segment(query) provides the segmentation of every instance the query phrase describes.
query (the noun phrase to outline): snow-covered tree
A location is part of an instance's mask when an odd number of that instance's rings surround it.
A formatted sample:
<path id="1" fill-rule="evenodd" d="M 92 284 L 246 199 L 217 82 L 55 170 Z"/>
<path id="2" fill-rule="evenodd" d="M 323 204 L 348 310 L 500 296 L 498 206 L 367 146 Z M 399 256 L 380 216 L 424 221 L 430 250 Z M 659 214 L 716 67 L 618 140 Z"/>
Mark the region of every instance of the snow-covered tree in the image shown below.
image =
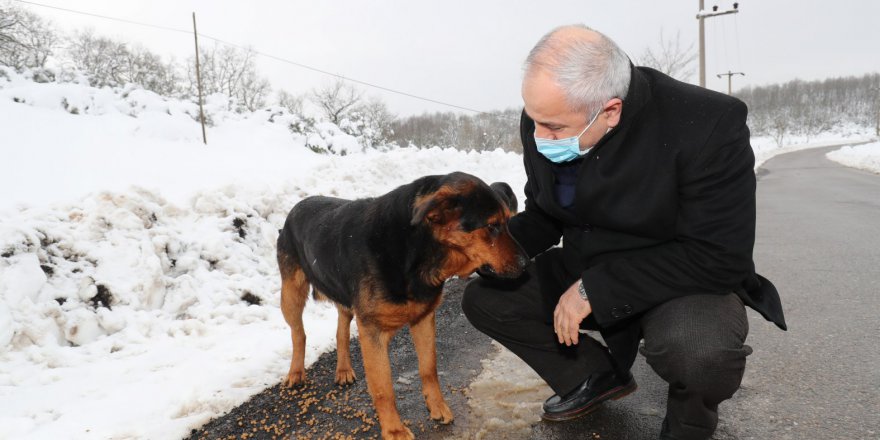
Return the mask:
<path id="1" fill-rule="evenodd" d="M 271 90 L 268 80 L 258 74 L 256 67 L 254 51 L 249 49 L 240 49 L 233 47 L 219 44 L 215 44 L 212 48 L 202 48 L 199 52 L 200 69 L 204 96 L 216 93 L 222 93 L 234 99 L 245 109 L 254 111 L 264 106 L 266 98 Z M 195 58 L 191 57 L 187 63 L 188 94 L 193 97 L 198 95 L 198 87 L 195 69 Z"/>
<path id="2" fill-rule="evenodd" d="M 0 3 L 0 64 L 19 70 L 26 68 L 44 68 L 48 59 L 56 48 L 57 42 L 57 34 L 50 23 L 37 15 L 24 9 Z"/>
<path id="3" fill-rule="evenodd" d="M 331 122 L 338 125 L 344 119 L 362 102 L 363 92 L 341 80 L 338 80 L 334 82 L 312 90 L 310 98 L 321 110 L 326 118 Z"/>
<path id="4" fill-rule="evenodd" d="M 284 90 L 279 90 L 277 93 L 277 97 L 276 101 L 278 105 L 288 110 L 291 114 L 298 115 L 302 115 L 303 111 L 303 104 L 304 98 L 301 96 L 292 94 Z"/>

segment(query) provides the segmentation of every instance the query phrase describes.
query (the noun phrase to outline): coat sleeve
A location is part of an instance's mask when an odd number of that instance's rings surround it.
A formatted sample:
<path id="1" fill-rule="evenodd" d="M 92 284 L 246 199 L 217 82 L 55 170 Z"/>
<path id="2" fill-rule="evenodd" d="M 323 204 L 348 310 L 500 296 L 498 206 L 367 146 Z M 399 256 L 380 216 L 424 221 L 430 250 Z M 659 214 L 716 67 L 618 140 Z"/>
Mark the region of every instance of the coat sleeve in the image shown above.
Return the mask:
<path id="1" fill-rule="evenodd" d="M 530 149 L 535 150 L 532 134 L 534 124 L 523 111 L 521 119 L 520 132 L 523 149 L 523 157 L 527 180 L 524 191 L 526 197 L 524 210 L 510 219 L 508 227 L 512 236 L 526 251 L 529 257 L 532 258 L 559 243 L 562 233 L 562 225 L 558 220 L 549 215 L 536 204 L 534 187 L 535 179 L 530 160 L 533 159 Z"/>
<path id="2" fill-rule="evenodd" d="M 728 293 L 739 290 L 745 281 L 755 271 L 752 256 L 755 233 L 755 192 L 754 155 L 749 140 L 749 130 L 746 124 L 746 105 L 737 100 L 719 120 L 700 152 L 680 171 L 675 238 L 671 241 L 654 247 L 624 252 L 591 267 L 582 273 L 582 280 L 589 296 L 595 319 L 602 326 L 611 325 L 674 298 L 695 293 Z"/>

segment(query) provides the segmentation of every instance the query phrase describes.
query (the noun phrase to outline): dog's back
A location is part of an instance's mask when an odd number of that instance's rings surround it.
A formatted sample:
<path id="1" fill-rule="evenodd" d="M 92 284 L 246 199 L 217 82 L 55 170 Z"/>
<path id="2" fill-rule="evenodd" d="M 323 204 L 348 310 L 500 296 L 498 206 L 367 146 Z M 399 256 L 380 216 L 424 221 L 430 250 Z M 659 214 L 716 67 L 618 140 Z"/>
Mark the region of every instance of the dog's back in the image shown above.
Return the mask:
<path id="1" fill-rule="evenodd" d="M 321 196 L 313 196 L 302 200 L 292 208 L 279 235 L 277 244 L 279 253 L 291 256 L 295 264 L 302 268 L 309 283 L 319 292 L 335 302 L 350 308 L 352 304 L 352 296 L 359 287 L 356 281 L 361 278 L 366 270 L 365 263 L 358 258 L 366 246 L 363 231 L 370 199 L 351 200 Z M 345 266 L 340 266 L 339 262 L 345 262 Z"/>

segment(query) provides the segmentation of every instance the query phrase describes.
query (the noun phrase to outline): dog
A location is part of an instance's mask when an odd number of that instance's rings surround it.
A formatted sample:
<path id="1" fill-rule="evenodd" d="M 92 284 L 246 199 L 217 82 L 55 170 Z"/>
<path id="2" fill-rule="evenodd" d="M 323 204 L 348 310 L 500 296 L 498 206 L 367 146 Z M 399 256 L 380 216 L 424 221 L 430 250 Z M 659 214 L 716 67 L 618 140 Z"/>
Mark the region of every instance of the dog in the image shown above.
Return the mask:
<path id="1" fill-rule="evenodd" d="M 352 384 L 356 378 L 350 359 L 349 331 L 352 318 L 357 320 L 368 389 L 378 416 L 383 439 L 414 439 L 413 434 L 402 422 L 396 407 L 388 350 L 389 341 L 402 326 L 409 325 L 418 360 L 423 393 L 431 419 L 447 424 L 453 422 L 453 414 L 442 396 L 436 369 L 435 310 L 441 300 L 444 281 L 454 276 L 467 277 L 477 270 L 501 278 L 517 278 L 529 262 L 528 256 L 506 229 L 511 213 L 509 195 L 498 193 L 474 175 L 458 172 L 445 175 L 425 176 L 376 198 L 349 200 L 320 196 L 309 197 L 296 204 L 289 213 L 277 241 L 277 258 L 282 280 L 281 309 L 291 331 L 293 354 L 285 385 L 289 387 L 302 383 L 307 378 L 304 366 L 305 339 L 302 316 L 311 284 L 314 298 L 333 301 L 338 309 L 336 384 Z"/>

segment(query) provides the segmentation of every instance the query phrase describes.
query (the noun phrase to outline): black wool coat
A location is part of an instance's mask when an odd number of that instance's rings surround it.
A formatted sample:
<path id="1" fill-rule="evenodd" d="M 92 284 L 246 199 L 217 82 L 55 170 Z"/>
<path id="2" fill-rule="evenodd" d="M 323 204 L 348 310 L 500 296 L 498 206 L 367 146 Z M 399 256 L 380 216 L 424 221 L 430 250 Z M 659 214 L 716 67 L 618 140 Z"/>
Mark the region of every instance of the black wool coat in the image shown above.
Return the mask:
<path id="1" fill-rule="evenodd" d="M 746 304 L 783 329 L 787 329 L 778 293 L 772 283 L 755 273 L 753 254 L 756 222 L 754 156 L 746 123 L 747 106 L 738 99 L 678 81 L 650 68 L 633 67 L 629 90 L 623 101 L 620 123 L 594 146 L 579 165 L 573 206 L 565 210 L 556 201 L 554 165 L 537 151 L 534 139 L 534 123 L 524 112 L 521 121 L 521 136 L 527 181 L 525 209 L 510 220 L 509 230 L 532 258 L 562 241 L 561 259 L 554 259 L 561 268 L 540 270 L 543 285 L 565 288 L 581 277 L 592 307 L 592 315 L 619 366 L 627 368 L 633 363 L 641 333 L 636 318 L 642 313 L 666 301 L 686 295 L 737 293 Z"/>

